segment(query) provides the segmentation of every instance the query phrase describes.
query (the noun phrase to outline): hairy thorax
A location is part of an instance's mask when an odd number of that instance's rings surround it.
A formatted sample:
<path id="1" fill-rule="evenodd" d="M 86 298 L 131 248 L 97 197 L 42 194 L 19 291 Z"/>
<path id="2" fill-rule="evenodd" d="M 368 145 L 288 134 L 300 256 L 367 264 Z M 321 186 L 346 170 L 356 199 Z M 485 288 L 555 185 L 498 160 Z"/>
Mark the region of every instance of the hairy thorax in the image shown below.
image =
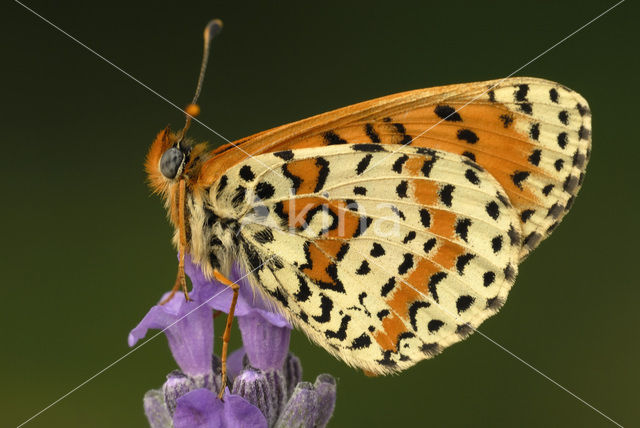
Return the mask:
<path id="1" fill-rule="evenodd" d="M 188 193 L 186 201 L 186 227 L 188 247 L 187 251 L 193 262 L 199 265 L 207 278 L 213 278 L 213 270 L 217 269 L 226 275 L 230 272 L 233 256 L 237 251 L 240 226 L 235 213 L 221 210 L 209 196 L 209 191 L 203 189 L 199 191 L 193 191 Z M 174 236 L 174 243 L 178 243 L 178 230 Z"/>

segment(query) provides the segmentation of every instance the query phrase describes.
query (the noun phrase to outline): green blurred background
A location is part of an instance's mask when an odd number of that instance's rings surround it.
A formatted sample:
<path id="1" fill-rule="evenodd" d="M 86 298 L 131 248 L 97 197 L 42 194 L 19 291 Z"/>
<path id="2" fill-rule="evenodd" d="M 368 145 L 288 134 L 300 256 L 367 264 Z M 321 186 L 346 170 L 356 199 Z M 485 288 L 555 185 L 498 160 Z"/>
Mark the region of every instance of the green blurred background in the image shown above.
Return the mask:
<path id="1" fill-rule="evenodd" d="M 146 187 L 142 163 L 154 135 L 168 123 L 183 125 L 180 112 L 12 1 L 3 11 L 2 112 L 2 231 L 0 337 L 0 425 L 14 427 L 128 351 L 126 335 L 174 280 L 176 260 L 162 203 Z M 415 88 L 504 77 L 615 3 L 608 1 L 519 2 L 338 2 L 309 7 L 299 2 L 103 2 L 27 0 L 29 6 L 181 107 L 191 99 L 199 66 L 202 28 L 211 17 L 221 17 L 226 27 L 214 44 L 210 70 L 201 101 L 202 121 L 231 140 L 268 128 L 363 100 Z M 639 423 L 638 269 L 638 118 L 638 55 L 637 6 L 630 0 L 517 73 L 559 81 L 585 95 L 594 114 L 594 151 L 585 184 L 571 214 L 553 236 L 523 264 L 517 284 L 503 310 L 480 327 L 484 333 L 620 423 L 631 426 Z M 338 401 L 332 427 L 369 426 L 613 426 L 607 420 L 478 334 L 398 376 L 371 379 L 349 368 L 295 332 L 291 348 L 303 361 L 306 380 L 327 371 L 339 378 Z M 157 338 L 26 425 L 36 427 L 89 426 L 146 426 L 141 399 L 147 389 L 158 387 L 174 365 L 163 336 Z M 196 123 L 190 135 L 217 145 L 223 141 Z"/>

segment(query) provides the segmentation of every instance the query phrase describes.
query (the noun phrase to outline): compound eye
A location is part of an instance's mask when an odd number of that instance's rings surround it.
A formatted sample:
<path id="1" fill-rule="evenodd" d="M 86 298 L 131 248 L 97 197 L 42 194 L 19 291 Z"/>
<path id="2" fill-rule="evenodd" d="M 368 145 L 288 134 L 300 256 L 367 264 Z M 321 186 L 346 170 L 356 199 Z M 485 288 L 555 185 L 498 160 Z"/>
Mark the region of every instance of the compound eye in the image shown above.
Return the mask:
<path id="1" fill-rule="evenodd" d="M 183 162 L 184 158 L 184 154 L 176 147 L 172 147 L 163 153 L 160 160 L 160 170 L 163 175 L 168 179 L 174 179 L 176 176 Z"/>

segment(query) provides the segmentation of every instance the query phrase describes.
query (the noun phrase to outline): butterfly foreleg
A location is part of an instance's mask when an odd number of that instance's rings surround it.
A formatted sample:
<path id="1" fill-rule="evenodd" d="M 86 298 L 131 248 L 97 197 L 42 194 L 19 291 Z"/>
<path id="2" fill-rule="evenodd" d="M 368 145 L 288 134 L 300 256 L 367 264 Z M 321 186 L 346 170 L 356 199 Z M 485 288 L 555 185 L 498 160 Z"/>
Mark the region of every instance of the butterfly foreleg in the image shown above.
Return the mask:
<path id="1" fill-rule="evenodd" d="M 186 235 L 185 212 L 185 198 L 186 184 L 184 179 L 179 181 L 178 214 L 179 242 L 179 264 L 176 279 L 173 287 L 169 296 L 163 300 L 160 304 L 164 304 L 171 300 L 179 289 L 182 289 L 186 302 L 191 300 L 188 294 L 184 269 L 185 255 L 187 243 Z"/>
<path id="2" fill-rule="evenodd" d="M 230 306 L 223 336 L 223 343 L 221 357 L 221 387 L 218 396 L 221 400 L 223 397 L 227 379 L 227 363 L 228 345 L 230 338 L 230 333 L 234 315 L 235 307 L 237 302 L 239 289 L 239 285 L 233 282 L 227 278 L 216 269 L 214 272 L 215 279 L 232 289 L 233 293 L 232 301 Z"/>

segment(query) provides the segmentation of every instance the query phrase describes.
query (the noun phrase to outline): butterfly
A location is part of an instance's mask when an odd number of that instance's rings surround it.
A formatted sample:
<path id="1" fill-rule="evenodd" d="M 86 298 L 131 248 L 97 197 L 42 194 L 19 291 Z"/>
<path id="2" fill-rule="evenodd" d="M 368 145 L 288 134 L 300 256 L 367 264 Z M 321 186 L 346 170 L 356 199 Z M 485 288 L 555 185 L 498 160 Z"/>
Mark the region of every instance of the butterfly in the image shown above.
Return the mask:
<path id="1" fill-rule="evenodd" d="M 572 205 L 582 183 L 591 150 L 591 112 L 584 98 L 564 85 L 537 78 L 517 77 L 428 88 L 381 97 L 271 129 L 211 150 L 184 137 L 191 117 L 182 132 L 161 131 L 152 145 L 145 164 L 153 189 L 163 195 L 175 230 L 174 242 L 181 255 L 175 290 L 185 287 L 183 265 L 186 252 L 208 277 L 225 281 L 232 263 L 240 262 L 249 274 L 251 286 L 291 322 L 331 354 L 368 373 L 380 375 L 401 371 L 467 337 L 505 303 L 521 262 L 555 229 Z M 209 43 L 222 24 L 215 20 L 205 30 L 205 57 L 196 95 L 186 113 L 195 115 Z"/>

